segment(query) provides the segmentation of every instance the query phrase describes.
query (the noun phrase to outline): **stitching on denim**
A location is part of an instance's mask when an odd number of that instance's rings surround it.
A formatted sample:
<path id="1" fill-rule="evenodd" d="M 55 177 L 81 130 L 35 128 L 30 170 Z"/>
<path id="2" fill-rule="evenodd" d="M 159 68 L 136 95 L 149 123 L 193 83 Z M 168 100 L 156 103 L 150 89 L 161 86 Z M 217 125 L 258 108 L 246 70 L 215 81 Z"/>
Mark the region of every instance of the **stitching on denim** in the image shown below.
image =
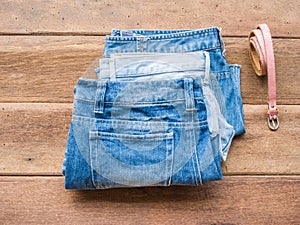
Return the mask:
<path id="1" fill-rule="evenodd" d="M 158 133 L 150 134 L 137 134 L 139 135 L 134 134 L 116 133 L 112 133 L 100 131 L 91 131 L 97 133 L 97 138 L 103 138 L 111 140 L 117 139 L 128 140 L 134 140 L 138 139 L 143 140 L 169 140 L 174 138 L 172 136 L 173 132 L 164 132 L 162 131 Z"/>
<path id="2" fill-rule="evenodd" d="M 117 102 L 105 101 L 106 104 L 114 104 L 128 106 L 132 106 L 130 105 L 136 106 L 141 105 L 154 104 L 154 105 L 158 104 L 167 103 L 165 104 L 172 102 L 176 102 L 185 101 L 185 99 L 176 99 L 172 100 L 157 101 L 151 102 L 132 102 L 128 101 L 124 102 Z M 93 99 L 89 100 L 89 99 L 76 98 L 73 100 L 86 102 L 93 103 L 94 101 Z M 193 99 L 198 100 L 203 103 L 205 103 L 204 102 L 203 98 L 199 97 L 196 97 Z"/>
<path id="3" fill-rule="evenodd" d="M 93 153 L 92 155 L 93 151 L 92 152 L 93 147 L 92 142 L 93 144 L 92 140 L 89 144 L 90 162 L 90 166 L 92 178 L 92 183 L 96 190 L 98 185 L 96 185 L 95 178 L 94 169 L 92 157 Z M 97 139 L 93 140 L 97 142 L 98 141 Z"/>
<path id="4" fill-rule="evenodd" d="M 165 150 L 166 159 L 165 172 L 164 185 L 167 186 L 168 178 L 167 180 L 168 174 L 168 162 L 169 164 L 168 156 L 169 144 L 167 140 L 166 141 L 166 152 Z"/>
<path id="5" fill-rule="evenodd" d="M 170 172 L 168 184 L 169 187 L 171 185 L 173 172 L 174 159 L 175 143 L 174 133 L 172 131 L 173 138 L 171 140 L 171 159 Z"/>
<path id="6" fill-rule="evenodd" d="M 193 151 L 191 159 L 191 161 L 193 168 L 193 173 L 196 185 L 198 185 L 197 176 L 196 175 L 195 162 L 194 164 L 195 160 L 194 159 L 195 155 L 195 151 Z M 190 146 L 189 147 L 192 151 L 193 148 L 191 140 L 189 140 Z M 190 132 L 191 134 L 191 131 Z"/>
<path id="7" fill-rule="evenodd" d="M 197 171 L 199 175 L 199 182 L 198 185 L 199 183 L 202 184 L 202 178 L 201 174 L 200 163 L 198 158 L 197 151 L 195 151 L 195 154 L 194 152 L 196 158 L 197 170 Z M 193 131 L 193 139 L 195 140 L 193 140 L 196 146 L 196 144 L 195 131 L 194 133 Z"/>
<path id="8" fill-rule="evenodd" d="M 187 37 L 200 36 L 208 36 L 209 33 L 214 33 L 219 32 L 219 29 L 216 27 L 211 27 L 213 28 L 208 28 L 200 30 L 197 30 L 185 32 L 172 33 L 168 34 L 164 34 L 148 36 L 149 40 L 156 40 L 180 38 Z M 111 36 L 107 35 L 106 37 L 106 41 L 136 41 L 140 39 L 137 37 L 127 37 L 115 36 Z"/>
<path id="9" fill-rule="evenodd" d="M 196 122 L 156 122 L 150 121 L 152 122 L 142 121 L 121 120 L 107 120 L 78 115 L 73 115 L 72 121 L 75 121 L 81 123 L 98 123 L 106 125 L 129 125 L 132 127 L 138 128 L 139 127 L 144 128 L 148 128 L 154 125 L 164 127 L 168 126 L 172 126 L 182 128 L 192 128 L 190 129 L 197 128 L 205 127 L 209 126 L 207 120 L 203 120 Z"/>
<path id="10" fill-rule="evenodd" d="M 190 134 L 189 137 L 190 149 L 193 150 L 193 145 L 191 144 L 193 144 L 191 140 L 192 137 L 190 136 L 194 133 L 194 129 L 190 129 L 189 134 Z M 196 183 L 197 185 L 197 178 L 195 172 L 195 167 L 193 158 L 195 153 L 195 151 L 193 151 L 191 159 L 192 159 L 192 162 L 194 173 Z M 190 114 L 191 116 L 191 121 L 194 121 L 194 112 Z"/>
<path id="11" fill-rule="evenodd" d="M 116 74 L 116 79 L 125 78 L 129 78 L 127 79 L 139 77 L 141 76 L 144 77 L 148 76 L 147 77 L 154 75 L 161 75 L 171 73 L 187 73 L 191 72 L 198 73 L 196 72 L 204 73 L 204 70 L 203 70 L 196 68 L 195 69 L 181 70 L 163 71 L 164 72 L 160 71 L 155 72 L 155 71 L 147 73 L 136 73 L 134 70 L 134 73 L 127 72 L 123 74 L 122 73 L 118 74 Z M 106 78 L 105 76 L 104 78 Z M 108 76 L 107 78 L 109 78 Z"/>
<path id="12" fill-rule="evenodd" d="M 216 72 L 218 73 L 212 72 L 210 75 L 210 77 L 215 78 L 223 78 L 232 76 L 230 73 L 230 71 L 225 71 L 223 72 Z"/>

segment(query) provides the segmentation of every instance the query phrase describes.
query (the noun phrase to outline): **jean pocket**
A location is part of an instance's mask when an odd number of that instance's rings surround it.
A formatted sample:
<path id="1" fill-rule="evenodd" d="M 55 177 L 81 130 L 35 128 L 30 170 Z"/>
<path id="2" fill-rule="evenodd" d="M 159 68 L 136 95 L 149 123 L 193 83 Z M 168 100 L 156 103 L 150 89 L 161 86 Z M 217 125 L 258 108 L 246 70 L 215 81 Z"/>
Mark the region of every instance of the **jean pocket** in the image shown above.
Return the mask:
<path id="1" fill-rule="evenodd" d="M 90 131 L 89 134 L 90 158 L 90 162 L 92 174 L 92 181 L 96 188 L 124 187 L 129 186 L 169 186 L 171 182 L 174 148 L 174 136 L 172 131 L 170 132 L 145 134 L 132 134 L 112 133 L 97 131 Z"/>

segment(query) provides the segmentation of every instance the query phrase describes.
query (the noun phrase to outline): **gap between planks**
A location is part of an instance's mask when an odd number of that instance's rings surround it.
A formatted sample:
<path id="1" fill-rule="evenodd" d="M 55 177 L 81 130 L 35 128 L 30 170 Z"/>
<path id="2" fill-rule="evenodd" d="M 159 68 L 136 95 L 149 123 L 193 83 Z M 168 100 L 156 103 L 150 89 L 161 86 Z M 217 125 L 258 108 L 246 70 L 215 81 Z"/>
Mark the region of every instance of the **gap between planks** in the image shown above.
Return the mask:
<path id="1" fill-rule="evenodd" d="M 78 37 L 28 36 L 0 36 L 0 102 L 72 102 L 73 98 L 73 88 L 79 77 L 83 77 L 87 75 L 95 77 L 95 69 L 98 65 L 98 61 L 102 54 L 104 45 L 105 37 L 100 37 L 82 36 Z M 295 79 L 300 69 L 300 64 L 298 63 L 300 55 L 300 39 L 295 40 L 289 39 L 275 39 L 274 44 L 277 78 L 277 96 L 278 104 L 300 104 L 300 79 Z M 226 57 L 228 63 L 242 64 L 241 73 L 241 87 L 243 98 L 243 102 L 247 104 L 262 104 L 267 102 L 267 77 L 257 77 L 252 68 L 247 48 L 247 38 L 224 38 L 226 46 Z"/>
<path id="2" fill-rule="evenodd" d="M 23 32 L 18 33 L 0 32 L 0 36 L 32 36 L 30 37 L 39 36 L 48 36 L 57 37 L 66 36 L 64 37 L 73 36 L 80 36 L 99 37 L 106 37 L 106 36 L 111 34 L 111 32 L 40 32 L 22 33 Z M 300 37 L 294 36 L 296 37 L 292 36 L 291 37 L 276 35 L 278 36 L 273 35 L 272 38 L 273 39 L 288 39 L 295 40 L 300 39 Z M 248 38 L 248 35 L 228 35 L 224 34 L 226 35 L 222 35 L 222 37 L 227 38 Z"/>
<path id="3" fill-rule="evenodd" d="M 4 1 L 0 9 L 0 31 L 7 33 L 28 33 L 51 32 L 108 32 L 114 27 L 125 29 L 139 29 L 144 28 L 149 29 L 153 28 L 162 29 L 183 29 L 188 28 L 218 26 L 223 28 L 224 34 L 235 35 L 246 35 L 257 23 L 262 22 L 269 24 L 273 34 L 279 36 L 284 36 L 299 37 L 299 6 L 298 2 L 294 0 L 276 1 L 276 4 L 270 5 L 269 1 L 249 0 L 238 2 L 234 0 L 222 1 L 188 1 L 182 0 L 161 2 L 160 0 L 142 1 L 133 0 L 123 1 L 117 0 L 97 1 L 82 1 L 60 0 L 46 1 L 21 0 L 17 1 Z"/>
<path id="4" fill-rule="evenodd" d="M 73 104 L 59 103 L 0 103 L 0 122 L 3 128 L 6 132 L 0 133 L 0 174 L 11 175 L 60 175 L 61 167 L 63 160 L 69 126 L 71 120 Z M 300 105 L 279 105 L 281 126 L 275 133 L 269 130 L 267 126 L 266 115 L 267 105 L 244 105 L 246 130 L 246 134 L 236 137 L 233 141 L 226 163 L 223 163 L 223 169 L 224 175 L 249 174 L 300 174 L 300 141 L 298 137 L 300 130 Z"/>
<path id="5" fill-rule="evenodd" d="M 43 223 L 60 224 L 84 224 L 88 223 L 99 224 L 195 224 L 299 224 L 300 218 L 299 214 L 300 204 L 300 176 L 285 176 L 281 177 L 267 176 L 263 177 L 257 176 L 250 177 L 246 176 L 226 177 L 221 181 L 209 182 L 201 186 L 195 187 L 180 186 L 112 189 L 91 191 L 70 191 L 64 190 L 63 177 L 0 177 L 0 220 L 5 223 L 24 224 Z"/>

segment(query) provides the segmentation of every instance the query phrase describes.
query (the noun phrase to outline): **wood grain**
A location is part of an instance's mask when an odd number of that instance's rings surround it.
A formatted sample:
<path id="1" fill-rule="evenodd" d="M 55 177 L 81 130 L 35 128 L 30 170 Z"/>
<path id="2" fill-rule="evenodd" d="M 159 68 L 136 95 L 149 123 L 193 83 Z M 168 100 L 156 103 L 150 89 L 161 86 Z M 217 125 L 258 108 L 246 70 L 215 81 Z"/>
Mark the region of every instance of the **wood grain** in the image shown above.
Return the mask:
<path id="1" fill-rule="evenodd" d="M 0 101 L 5 102 L 72 102 L 73 88 L 79 77 L 86 73 L 95 73 L 93 69 L 93 65 L 101 55 L 100 48 L 103 44 L 103 38 L 93 37 L 40 37 L 9 36 L 4 37 L 0 37 L 0 96 Z"/>
<path id="2" fill-rule="evenodd" d="M 300 208 L 300 176 L 268 177 L 262 176 L 256 177 L 239 176 L 235 177 L 225 177 L 223 181 L 211 182 L 199 187 L 141 188 L 127 189 L 114 189 L 94 191 L 63 191 L 63 177 L 0 177 L 0 220 L 6 224 L 110 224 L 240 224 L 299 224 L 300 220 L 299 212 Z"/>
<path id="3" fill-rule="evenodd" d="M 46 36 L 42 37 L 14 36 L 0 36 L 0 102 L 72 102 L 73 94 L 73 88 L 76 83 L 78 78 L 82 76 L 95 76 L 94 68 L 97 66 L 98 60 L 102 55 L 104 43 L 104 37 L 50 37 Z M 299 76 L 300 66 L 299 62 L 300 58 L 300 39 L 274 39 L 275 54 L 277 75 L 277 94 L 278 104 L 300 104 L 300 81 Z M 242 65 L 241 76 L 241 87 L 244 103 L 249 104 L 265 104 L 267 101 L 267 77 L 257 77 L 254 73 L 250 61 L 247 48 L 247 38 L 231 38 L 225 38 L 226 48 L 226 56 L 229 63 L 236 63 Z"/>
<path id="4" fill-rule="evenodd" d="M 69 125 L 71 120 L 72 106 L 71 104 L 23 104 L 0 104 L 0 118 L 1 130 L 6 132 L 0 132 L 0 138 L 1 142 L 0 147 L 0 173 L 13 175 L 18 174 L 42 174 L 47 175 L 60 174 L 61 166 L 65 149 Z"/>
<path id="5" fill-rule="evenodd" d="M 280 128 L 275 132 L 268 129 L 267 122 L 267 105 L 244 105 L 246 133 L 240 136 L 236 137 L 233 141 L 226 163 L 223 164 L 223 171 L 227 174 L 300 174 L 300 166 L 299 162 L 300 158 L 300 139 L 297 137 L 300 131 L 300 105 L 282 105 L 278 106 L 279 111 Z"/>
<path id="6" fill-rule="evenodd" d="M 255 0 L 238 1 L 168 0 L 123 1 L 119 0 L 94 1 L 86 0 L 75 1 L 69 0 L 2 0 L 0 6 L 0 220 L 0 224 L 220 224 L 300 224 L 300 87 L 299 73 L 300 69 L 300 17 L 298 0 L 277 0 L 272 2 Z M 211 182 L 199 187 L 188 187 L 116 189 L 97 191 L 65 191 L 61 170 L 73 104 L 73 88 L 79 77 L 95 77 L 94 70 L 103 51 L 105 35 L 113 28 L 130 29 L 180 29 L 212 27 L 221 26 L 226 46 L 226 57 L 229 63 L 241 64 L 241 87 L 243 98 L 247 133 L 234 139 L 226 162 L 222 164 L 224 181 Z M 257 24 L 263 22 L 270 26 L 273 38 L 277 73 L 277 96 L 280 112 L 279 116 L 281 125 L 278 131 L 272 133 L 267 127 L 266 115 L 267 89 L 267 77 L 257 77 L 253 72 L 247 50 L 247 35 Z"/>
<path id="7" fill-rule="evenodd" d="M 216 26 L 222 27 L 225 35 L 236 36 L 247 36 L 251 29 L 253 29 L 257 23 L 262 22 L 269 24 L 273 35 L 284 37 L 300 37 L 299 16 L 299 2 L 296 0 L 278 0 L 274 2 L 254 0 L 238 1 L 230 0 L 225 2 L 220 0 L 213 1 L 193 0 L 187 1 L 181 0 L 177 1 L 169 0 L 165 1 L 153 0 L 139 1 L 135 0 L 121 1 L 110 0 L 106 1 L 94 0 L 96 1 L 85 0 L 77 1 L 65 0 L 43 1 L 33 0 L 26 0 L 12 1 L 6 0 L 1 2 L 0 13 L 0 32 L 3 34 L 66 34 L 64 35 L 77 34 L 83 35 L 92 34 L 103 34 L 111 31 L 112 28 L 131 29 L 146 29 L 174 29 L 197 28 Z"/>
<path id="8" fill-rule="evenodd" d="M 4 132 L 0 132 L 0 175 L 60 175 L 67 137 L 68 129 L 71 118 L 72 104 L 53 104 L 31 103 L 0 103 L 0 123 Z M 248 174 L 300 174 L 300 139 L 298 138 L 300 130 L 300 106 L 296 105 L 279 105 L 280 113 L 279 117 L 281 124 L 279 130 L 275 132 L 270 131 L 267 126 L 266 115 L 267 105 L 244 105 L 247 133 L 234 139 L 227 161 L 223 165 L 223 171 L 225 175 Z"/>

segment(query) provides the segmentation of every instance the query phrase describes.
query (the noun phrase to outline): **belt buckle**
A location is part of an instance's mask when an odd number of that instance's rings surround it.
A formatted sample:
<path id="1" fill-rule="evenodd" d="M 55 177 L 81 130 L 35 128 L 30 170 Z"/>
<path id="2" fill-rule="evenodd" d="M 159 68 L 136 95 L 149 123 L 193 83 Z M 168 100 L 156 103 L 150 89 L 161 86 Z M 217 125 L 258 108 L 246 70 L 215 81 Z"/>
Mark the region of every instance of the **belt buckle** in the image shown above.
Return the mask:
<path id="1" fill-rule="evenodd" d="M 271 119 L 268 117 L 267 119 L 268 123 L 268 127 L 273 131 L 276 131 L 279 127 L 279 120 L 277 115 L 276 117 Z"/>

